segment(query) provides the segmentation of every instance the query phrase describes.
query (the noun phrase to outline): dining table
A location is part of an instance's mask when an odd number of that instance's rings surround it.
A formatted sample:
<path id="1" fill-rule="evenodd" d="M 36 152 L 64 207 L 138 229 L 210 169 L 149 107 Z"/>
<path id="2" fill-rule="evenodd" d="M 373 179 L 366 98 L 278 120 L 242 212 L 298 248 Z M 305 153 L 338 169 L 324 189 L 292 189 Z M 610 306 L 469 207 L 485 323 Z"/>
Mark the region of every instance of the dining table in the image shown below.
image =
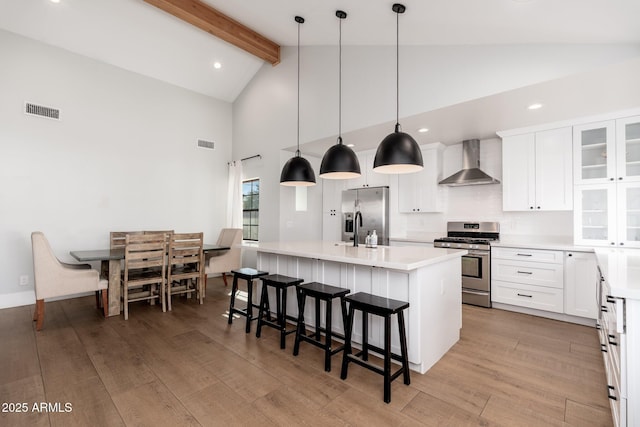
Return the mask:
<path id="1" fill-rule="evenodd" d="M 88 250 L 70 251 L 70 255 L 79 262 L 90 262 L 101 261 L 102 265 L 102 270 L 107 272 L 108 277 L 108 316 L 116 316 L 120 314 L 121 310 L 121 291 L 120 287 L 121 275 L 121 263 L 125 256 L 124 248 L 118 248 L 114 249 L 100 249 Z M 229 250 L 231 247 L 211 244 L 203 244 L 203 251 L 206 255 L 213 252 Z"/>

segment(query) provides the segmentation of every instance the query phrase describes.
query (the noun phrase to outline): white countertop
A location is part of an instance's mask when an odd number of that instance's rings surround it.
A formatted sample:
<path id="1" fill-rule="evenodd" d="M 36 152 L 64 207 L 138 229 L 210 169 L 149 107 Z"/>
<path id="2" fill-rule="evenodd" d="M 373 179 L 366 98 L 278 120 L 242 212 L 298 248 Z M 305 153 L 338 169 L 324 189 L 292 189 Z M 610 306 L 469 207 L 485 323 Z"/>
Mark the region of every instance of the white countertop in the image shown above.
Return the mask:
<path id="1" fill-rule="evenodd" d="M 491 243 L 491 247 L 505 247 L 520 248 L 539 249 L 556 250 L 580 252 L 594 252 L 593 247 L 587 246 L 578 246 L 574 244 L 572 237 L 566 236 L 549 236 L 527 235 L 510 235 L 500 234 L 500 241 Z"/>
<path id="2" fill-rule="evenodd" d="M 375 249 L 367 248 L 363 245 L 357 247 L 341 242 L 317 241 L 292 241 L 288 242 L 276 242 L 258 243 L 258 252 L 270 253 L 308 258 L 315 258 L 330 261 L 402 270 L 411 270 L 452 259 L 468 254 L 466 250 L 437 249 L 422 247 L 399 247 L 379 246 Z"/>
<path id="3" fill-rule="evenodd" d="M 640 300 L 640 249 L 622 249 L 596 248 L 595 252 L 598 263 L 602 273 L 611 288 L 611 295 L 618 297 Z"/>
<path id="4" fill-rule="evenodd" d="M 446 231 L 444 232 L 412 232 L 410 235 L 390 237 L 389 240 L 392 241 L 406 242 L 425 243 L 433 243 L 435 239 L 440 238 L 447 235 Z"/>

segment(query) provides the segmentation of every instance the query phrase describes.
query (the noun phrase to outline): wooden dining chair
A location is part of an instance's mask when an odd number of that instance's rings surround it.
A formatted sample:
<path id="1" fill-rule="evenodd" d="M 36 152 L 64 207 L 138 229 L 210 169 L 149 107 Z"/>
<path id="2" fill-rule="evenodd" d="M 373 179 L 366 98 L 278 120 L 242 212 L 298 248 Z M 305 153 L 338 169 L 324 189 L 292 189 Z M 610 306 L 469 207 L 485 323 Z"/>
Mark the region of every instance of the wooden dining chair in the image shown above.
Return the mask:
<path id="1" fill-rule="evenodd" d="M 198 233 L 172 233 L 169 245 L 167 284 L 167 300 L 168 310 L 172 310 L 172 296 L 177 294 L 190 295 L 195 293 L 197 296 L 201 305 L 203 301 L 204 288 L 203 281 L 204 275 L 203 232 Z"/>
<path id="2" fill-rule="evenodd" d="M 128 320 L 129 303 L 146 300 L 154 302 L 158 299 L 161 303 L 163 312 L 166 312 L 165 286 L 166 282 L 166 237 L 162 232 L 155 234 L 126 234 L 125 239 L 125 247 L 124 270 L 121 278 L 122 296 L 125 320 Z"/>

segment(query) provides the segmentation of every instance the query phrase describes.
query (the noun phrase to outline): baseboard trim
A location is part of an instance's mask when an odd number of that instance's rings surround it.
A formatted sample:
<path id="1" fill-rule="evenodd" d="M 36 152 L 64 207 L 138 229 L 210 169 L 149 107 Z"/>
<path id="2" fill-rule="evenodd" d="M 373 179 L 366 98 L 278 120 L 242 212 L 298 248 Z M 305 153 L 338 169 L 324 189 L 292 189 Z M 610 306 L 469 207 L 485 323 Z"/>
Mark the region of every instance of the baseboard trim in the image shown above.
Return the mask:
<path id="1" fill-rule="evenodd" d="M 586 326 L 595 327 L 596 321 L 595 319 L 585 318 L 577 316 L 569 315 L 562 313 L 557 313 L 517 306 L 502 303 L 492 302 L 492 306 L 493 308 L 533 315 L 536 316 L 541 317 L 578 324 Z"/>
<path id="2" fill-rule="evenodd" d="M 35 290 L 29 290 L 25 291 L 7 294 L 0 294 L 0 309 L 16 307 L 35 304 Z"/>
<path id="3" fill-rule="evenodd" d="M 34 290 L 27 291 L 9 294 L 0 294 L 0 309 L 16 307 L 35 304 L 36 299 Z M 76 294 L 44 299 L 48 302 L 93 295 L 93 292 L 84 292 Z"/>

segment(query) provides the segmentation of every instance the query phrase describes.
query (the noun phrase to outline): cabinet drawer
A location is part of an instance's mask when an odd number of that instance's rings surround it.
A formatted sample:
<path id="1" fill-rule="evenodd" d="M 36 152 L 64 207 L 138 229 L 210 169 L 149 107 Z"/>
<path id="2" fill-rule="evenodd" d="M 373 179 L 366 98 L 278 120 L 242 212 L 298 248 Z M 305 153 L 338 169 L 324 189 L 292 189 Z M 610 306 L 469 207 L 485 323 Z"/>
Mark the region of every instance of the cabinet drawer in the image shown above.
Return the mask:
<path id="1" fill-rule="evenodd" d="M 564 285 L 563 274 L 564 269 L 562 264 L 558 264 L 535 262 L 529 262 L 518 260 L 517 261 L 505 259 L 495 259 L 492 263 L 492 277 L 494 280 L 557 288 L 562 290 Z"/>
<path id="2" fill-rule="evenodd" d="M 563 264 L 564 262 L 563 251 L 536 250 L 532 249 L 510 248 L 492 247 L 491 252 L 492 258 L 497 259 L 518 260 L 532 262 L 541 262 L 557 264 Z"/>
<path id="3" fill-rule="evenodd" d="M 563 313 L 563 291 L 562 289 L 507 282 L 492 280 L 492 301 L 542 310 Z"/>

